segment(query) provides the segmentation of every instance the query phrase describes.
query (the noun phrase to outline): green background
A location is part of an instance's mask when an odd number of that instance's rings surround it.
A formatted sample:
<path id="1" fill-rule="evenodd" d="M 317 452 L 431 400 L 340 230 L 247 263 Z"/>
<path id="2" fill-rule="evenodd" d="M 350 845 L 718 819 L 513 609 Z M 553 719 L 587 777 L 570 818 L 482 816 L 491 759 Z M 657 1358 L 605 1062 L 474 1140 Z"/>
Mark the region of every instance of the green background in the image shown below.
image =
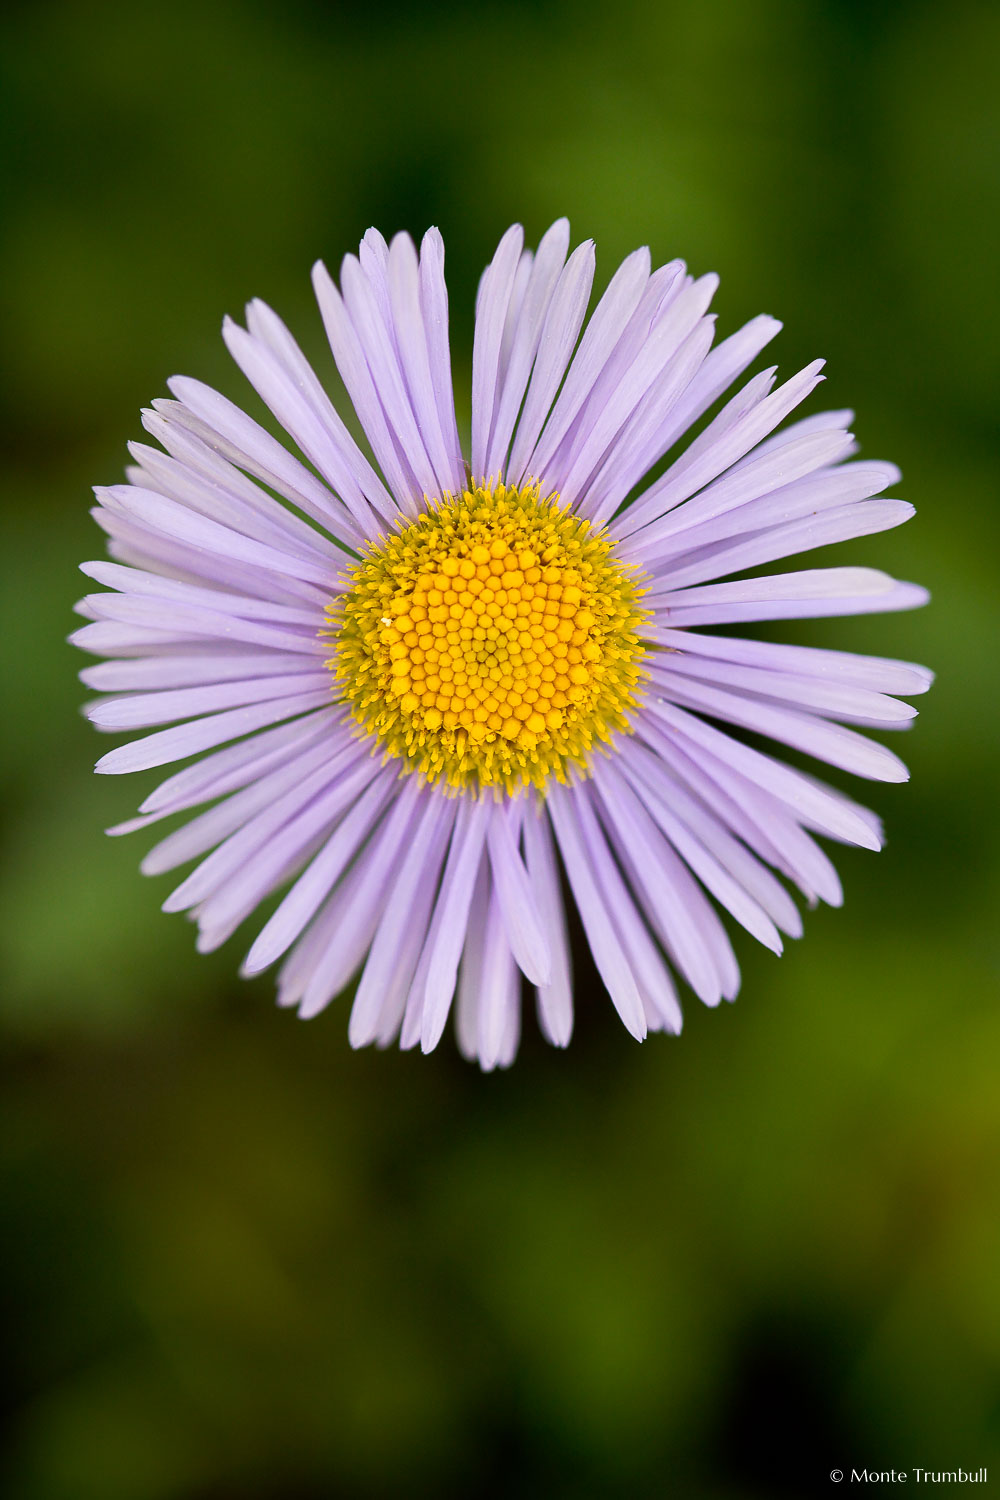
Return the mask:
<path id="1" fill-rule="evenodd" d="M 312 1500 L 328 1496 L 826 1495 L 832 1467 L 1000 1469 L 1000 1131 L 996 788 L 998 209 L 1000 11 L 988 4 L 589 0 L 547 6 L 66 3 L 16 6 L 4 35 L 0 372 L 7 417 L 2 648 L 5 850 L 0 879 L 4 1051 L 3 1202 L 6 1447 L 3 1495 L 34 1500 Z M 888 820 L 886 852 L 838 851 L 846 909 L 816 911 L 780 962 L 739 935 L 745 982 L 738 1004 L 710 1014 L 689 999 L 684 1037 L 635 1046 L 583 967 L 574 1044 L 560 1054 L 529 1032 L 512 1072 L 484 1078 L 446 1044 L 432 1057 L 348 1050 L 344 1000 L 308 1026 L 272 1006 L 272 980 L 237 981 L 240 939 L 201 959 L 185 922 L 157 912 L 172 882 L 138 877 L 142 841 L 104 839 L 157 779 L 92 778 L 89 766 L 108 745 L 79 718 L 71 604 L 86 588 L 74 565 L 101 552 L 87 487 L 118 479 L 140 410 L 176 370 L 203 377 L 242 401 L 250 394 L 217 337 L 221 315 L 259 294 L 280 310 L 324 372 L 330 369 L 307 275 L 317 255 L 335 267 L 368 226 L 445 233 L 457 384 L 467 390 L 475 279 L 507 223 L 520 218 L 532 242 L 563 211 L 598 248 L 600 282 L 636 244 L 721 274 L 720 332 L 763 310 L 786 321 L 773 350 L 787 375 L 819 353 L 830 360 L 823 403 L 855 406 L 865 455 L 898 460 L 919 517 L 903 530 L 841 550 L 934 590 L 926 612 L 796 626 L 791 637 L 928 662 L 940 676 L 904 749 L 912 784 L 860 788 Z"/>

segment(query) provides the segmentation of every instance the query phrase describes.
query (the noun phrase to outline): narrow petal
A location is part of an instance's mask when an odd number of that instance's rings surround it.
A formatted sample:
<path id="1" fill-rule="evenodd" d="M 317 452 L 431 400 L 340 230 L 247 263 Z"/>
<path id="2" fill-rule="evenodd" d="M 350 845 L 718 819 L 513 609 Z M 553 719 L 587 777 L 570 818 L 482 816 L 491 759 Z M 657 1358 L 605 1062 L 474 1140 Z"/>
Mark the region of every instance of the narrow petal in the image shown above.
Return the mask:
<path id="1" fill-rule="evenodd" d="M 196 764 L 172 775 L 140 804 L 140 812 L 171 813 L 223 795 L 246 784 L 321 736 L 329 737 L 332 749 L 339 743 L 344 710 L 338 706 L 328 706 L 289 723 L 284 723 L 204 757 Z"/>
<path id="2" fill-rule="evenodd" d="M 467 926 L 467 935 L 461 957 L 455 1013 L 456 1038 L 462 1055 L 469 1061 L 476 1060 L 478 1043 L 479 1005 L 483 988 L 482 977 L 486 930 L 489 915 L 491 891 L 488 860 L 483 854 L 471 888 L 471 897 Z"/>
<path id="3" fill-rule="evenodd" d="M 848 434 L 823 432 L 804 437 L 773 454 L 728 471 L 683 504 L 647 524 L 636 534 L 634 529 L 635 517 L 629 512 L 621 519 L 624 527 L 631 515 L 632 533 L 622 555 L 634 553 L 643 557 L 669 554 L 673 541 L 673 550 L 690 545 L 683 534 L 695 526 L 737 509 L 838 461 L 848 450 L 850 439 Z"/>
<path id="4" fill-rule="evenodd" d="M 519 1028 L 520 994 L 520 977 L 514 955 L 511 950 L 496 887 L 494 885 L 487 911 L 479 981 L 477 1013 L 476 1052 L 481 1068 L 486 1072 L 510 1063 L 516 1050 Z"/>
<path id="5" fill-rule="evenodd" d="M 139 659 L 126 658 L 102 662 L 79 673 L 80 680 L 88 687 L 100 692 L 152 691 L 226 682 L 231 680 L 311 672 L 315 659 L 291 653 L 239 651 L 226 654 L 196 651 L 192 648 L 190 655 L 152 656 Z"/>
<path id="6" fill-rule="evenodd" d="M 719 790 L 702 773 L 693 782 L 676 759 L 670 768 L 662 757 L 655 755 L 633 736 L 623 748 L 620 763 L 622 773 L 644 801 L 653 798 L 648 805 L 659 822 L 660 808 L 668 809 L 672 826 L 663 830 L 673 836 L 673 822 L 678 822 L 742 888 L 779 929 L 797 938 L 802 934 L 801 916 L 787 891 L 740 838 L 755 844 L 754 830 L 733 806 L 719 805 Z M 674 840 L 686 859 L 687 838 Z"/>
<path id="7" fill-rule="evenodd" d="M 199 928 L 198 949 L 202 952 L 212 951 L 228 938 L 268 895 L 296 873 L 326 837 L 336 819 L 342 817 L 343 840 L 351 845 L 351 857 L 361 851 L 372 829 L 395 792 L 395 781 L 384 773 L 365 780 L 360 768 L 344 777 L 341 785 L 330 787 L 294 817 L 285 820 L 276 836 L 261 844 L 255 835 L 253 852 L 234 870 L 230 870 L 224 882 L 217 882 L 211 896 L 200 904 L 197 914 Z M 229 842 L 233 843 L 242 836 L 238 832 Z"/>
<path id="8" fill-rule="evenodd" d="M 231 643 L 242 642 L 300 655 L 304 660 L 310 658 L 314 666 L 329 655 L 329 643 L 320 638 L 315 627 L 305 631 L 299 626 L 279 626 L 248 619 L 216 608 L 212 609 L 175 602 L 166 611 L 162 601 L 133 594 L 107 593 L 87 597 L 87 612 L 99 615 L 100 620 L 142 629 L 149 633 L 137 637 L 137 641 L 182 643 L 188 652 L 192 643 L 201 640 Z M 85 644 L 82 631 L 75 638 L 76 644 Z"/>
<path id="9" fill-rule="evenodd" d="M 95 492 L 103 505 L 134 517 L 153 530 L 210 552 L 267 568 L 279 573 L 285 572 L 328 588 L 339 570 L 336 564 L 310 560 L 249 538 L 227 526 L 200 515 L 179 503 L 159 494 L 127 485 L 95 488 Z"/>
<path id="10" fill-rule="evenodd" d="M 738 331 L 721 342 L 711 351 L 683 397 L 671 411 L 659 437 L 660 451 L 666 452 L 730 386 L 783 327 L 779 321 L 767 315 L 760 315 L 751 320 Z"/>
<path id="11" fill-rule="evenodd" d="M 758 786 L 787 807 L 797 819 L 818 830 L 843 841 L 869 848 L 880 848 L 878 840 L 873 837 L 868 823 L 845 806 L 832 790 L 820 787 L 790 767 L 736 740 L 679 707 L 658 700 L 650 704 L 650 716 L 669 729 L 681 734 L 696 747 L 700 746 L 736 772 L 743 779 Z"/>
<path id="12" fill-rule="evenodd" d="M 802 826 L 807 819 L 787 797 L 781 798 L 761 784 L 763 773 L 752 779 L 738 755 L 727 754 L 734 742 L 721 735 L 714 754 L 676 730 L 669 737 L 647 719 L 639 725 L 639 734 L 656 755 L 646 771 L 665 766 L 674 771 L 682 784 L 695 790 L 708 807 L 756 852 L 793 881 L 813 905 L 819 898 L 832 905 L 840 905 L 843 899 L 840 881 L 831 862 Z M 842 807 L 831 788 L 826 788 L 827 823 L 842 821 L 848 812 L 855 826 L 862 831 L 867 847 L 881 847 L 881 841 L 873 837 L 868 823 L 853 810 Z M 793 783 L 801 802 L 806 794 L 824 791 L 802 777 L 805 786 Z M 677 803 L 669 778 L 663 792 L 672 807 Z M 771 761 L 767 769 L 791 770 Z M 808 818 L 808 827 L 816 827 L 816 820 Z"/>
<path id="13" fill-rule="evenodd" d="M 322 667 L 319 671 L 241 680 L 227 683 L 159 692 L 131 694 L 102 699 L 86 707 L 86 715 L 95 726 L 108 732 L 127 731 L 189 719 L 216 711 L 249 705 L 315 690 L 329 690 L 330 682 L 329 673 Z"/>
<path id="14" fill-rule="evenodd" d="M 785 672 L 836 682 L 878 693 L 911 696 L 926 693 L 933 680 L 933 673 L 913 663 L 818 648 L 701 634 L 658 627 L 651 632 L 652 640 L 674 652 L 683 652 L 762 668 L 770 671 Z"/>
<path id="15" fill-rule="evenodd" d="M 548 1040 L 558 1047 L 568 1046 L 573 1030 L 573 1000 L 571 958 L 565 912 L 549 821 L 542 806 L 529 806 L 524 818 L 523 831 L 526 865 L 538 905 L 539 918 L 549 941 L 552 961 L 551 980 L 547 985 L 537 987 L 538 1021 Z"/>
<path id="16" fill-rule="evenodd" d="M 700 625 L 786 618 L 802 618 L 902 610 L 923 606 L 930 596 L 918 585 L 898 582 L 879 570 L 860 567 L 842 567 L 798 571 L 729 583 L 712 584 L 661 594 L 657 600 L 658 607 L 666 606 L 667 618 L 664 622 L 680 629 Z"/>
<path id="17" fill-rule="evenodd" d="M 814 362 L 779 388 L 754 403 L 729 425 L 719 430 L 712 441 L 707 441 L 710 429 L 636 501 L 630 512 L 633 525 L 644 525 L 662 515 L 693 495 L 733 465 L 781 422 L 819 383 L 823 360 Z"/>
<path id="18" fill-rule="evenodd" d="M 335 885 L 303 936 L 299 937 L 280 972 L 278 1002 L 281 1006 L 299 1005 L 309 987 L 309 1003 L 299 1008 L 300 1017 L 309 1019 L 340 994 L 361 965 L 369 949 L 383 911 L 385 891 L 398 864 L 400 844 L 398 819 L 413 816 L 413 807 L 402 804 L 398 797 L 371 834 L 368 844 Z M 240 971 L 244 974 L 258 971 L 256 962 L 251 971 L 249 954 Z"/>
<path id="19" fill-rule="evenodd" d="M 344 561 L 344 551 L 311 524 L 295 516 L 240 473 L 201 445 L 216 462 L 221 473 L 209 477 L 170 455 L 148 445 L 132 442 L 128 450 L 138 466 L 138 474 L 130 481 L 138 488 L 152 489 L 258 540 L 292 550 L 306 557 Z M 342 528 L 345 535 L 351 535 L 350 517 L 345 514 Z M 198 441 L 190 434 L 183 434 L 192 446 Z"/>
<path id="20" fill-rule="evenodd" d="M 313 286 L 327 335 L 337 367 L 373 452 L 395 500 L 404 514 L 412 518 L 416 513 L 416 501 L 424 488 L 417 480 L 412 469 L 398 453 L 367 362 L 363 346 L 338 290 L 322 262 L 317 262 L 312 272 Z"/>
<path id="21" fill-rule="evenodd" d="M 731 970 L 732 961 L 727 938 L 714 912 L 641 801 L 611 766 L 595 764 L 595 781 L 608 828 L 612 823 L 624 846 L 658 935 L 673 959 L 698 996 L 709 1005 L 717 1004 L 723 992 L 726 972 Z"/>
<path id="22" fill-rule="evenodd" d="M 605 898 L 593 872 L 581 827 L 580 803 L 585 801 L 577 791 L 554 786 L 547 799 L 547 806 L 566 871 L 598 970 L 625 1026 L 640 1041 L 646 1034 L 647 1025 L 636 979 L 608 913 Z"/>
<path id="23" fill-rule="evenodd" d="M 704 318 L 690 334 L 651 387 L 608 450 L 598 471 L 588 482 L 579 507 L 595 525 L 603 525 L 651 466 L 659 460 L 664 450 L 661 435 L 665 417 L 686 390 L 710 349 L 715 326 L 710 318 Z"/>
<path id="24" fill-rule="evenodd" d="M 898 479 L 898 470 L 888 463 L 842 463 L 816 468 L 788 483 L 786 475 L 779 475 L 779 487 L 750 499 L 745 481 L 746 469 L 733 477 L 740 482 L 728 486 L 725 478 L 660 521 L 629 537 L 621 548 L 621 556 L 659 558 L 655 571 L 662 574 L 672 563 L 661 559 L 686 558 L 690 553 L 756 531 L 873 497 Z M 711 498 L 701 519 L 697 518 L 700 507 Z M 828 451 L 836 451 L 837 444 L 827 444 Z M 716 503 L 722 490 L 721 504 Z"/>
<path id="25" fill-rule="evenodd" d="M 473 477 L 480 479 L 491 477 L 486 468 L 490 438 L 498 397 L 497 385 L 503 331 L 523 244 L 523 228 L 515 224 L 504 235 L 482 281 L 477 305 L 473 351 L 471 465 Z"/>
<path id="26" fill-rule="evenodd" d="M 304 386 L 301 377 L 286 368 L 271 348 L 228 318 L 223 324 L 223 336 L 233 359 L 289 435 L 339 497 L 352 518 L 359 537 L 371 536 L 377 528 L 376 514 L 369 504 L 351 470 L 351 461 L 340 440 L 339 420 L 327 400 L 319 404 L 308 384 Z M 250 320 L 259 326 L 263 313 L 249 312 Z M 345 429 L 344 436 L 354 446 Z"/>
<path id="27" fill-rule="evenodd" d="M 287 792 L 321 769 L 332 775 L 338 760 L 337 747 L 332 750 L 325 738 L 299 747 L 298 754 L 287 750 L 280 761 L 243 788 L 176 830 L 154 847 L 141 863 L 142 872 L 147 875 L 161 874 L 203 854 L 216 846 Z M 339 750 L 341 761 L 350 748 L 345 743 Z"/>
<path id="28" fill-rule="evenodd" d="M 365 1045 L 373 1039 L 385 1046 L 400 1028 L 415 969 L 426 938 L 445 854 L 457 812 L 454 801 L 430 795 L 424 799 L 423 817 L 400 865 L 377 930 L 357 989 L 348 1035 L 353 1046 Z"/>
<path id="29" fill-rule="evenodd" d="M 353 805 L 376 775 L 377 768 L 366 758 L 356 759 L 347 753 L 325 762 L 297 782 L 214 850 L 164 901 L 163 910 L 174 913 L 207 901 L 246 871 L 248 862 L 263 850 L 278 855 L 278 863 L 325 833 Z"/>
<path id="30" fill-rule="evenodd" d="M 616 272 L 587 325 L 554 406 L 549 414 L 533 452 L 528 456 L 525 466 L 527 472 L 537 476 L 552 459 L 559 445 L 596 382 L 637 307 L 650 275 L 649 249 L 640 249 L 625 259 Z"/>
<path id="31" fill-rule="evenodd" d="M 729 687 L 748 697 L 772 699 L 849 722 L 867 723 L 872 721 L 906 723 L 914 717 L 916 710 L 890 697 L 840 682 L 712 659 L 704 655 L 690 655 L 682 651 L 674 651 L 662 661 L 669 672 Z M 661 669 L 658 663 L 650 668 L 655 681 Z"/>
<path id="32" fill-rule="evenodd" d="M 601 403 L 596 402 L 586 416 L 586 431 L 580 433 L 564 471 L 546 471 L 546 476 L 566 499 L 577 501 L 601 466 L 612 444 L 622 436 L 626 437 L 647 394 L 655 388 L 689 336 L 700 324 L 717 284 L 717 277 L 706 277 L 685 287 L 670 300 L 666 311 L 656 318 L 640 348 L 626 365 Z"/>
<path id="33" fill-rule="evenodd" d="M 97 762 L 95 769 L 99 774 L 121 774 L 150 768 L 188 757 L 327 704 L 329 700 L 329 688 L 217 714 L 149 735 L 142 739 L 112 750 Z"/>
<path id="34" fill-rule="evenodd" d="M 522 484 L 527 474 L 528 465 L 573 353 L 589 300 L 595 269 L 594 243 L 586 241 L 574 251 L 559 277 L 545 319 L 536 358 L 520 418 L 517 424 L 508 469 L 512 482 Z"/>
<path id="35" fill-rule="evenodd" d="M 408 234 L 394 236 L 389 252 L 388 267 L 388 285 L 395 335 L 409 399 L 437 479 L 438 492 L 459 493 L 464 484 L 464 466 L 457 444 L 453 439 L 455 425 L 453 412 L 449 421 L 442 422 L 434 385 L 431 349 L 421 301 L 420 272 L 416 251 Z"/>
<path id="36" fill-rule="evenodd" d="M 276 356 L 299 388 L 307 393 L 320 418 L 333 446 L 332 453 L 337 466 L 335 487 L 343 493 L 346 489 L 363 497 L 379 515 L 392 518 L 396 508 L 392 499 L 379 477 L 351 435 L 288 329 L 267 304 L 255 298 L 247 307 L 247 324 L 249 332 Z"/>
<path id="37" fill-rule="evenodd" d="M 515 813 L 520 824 L 519 808 L 500 805 L 494 808 L 488 823 L 487 838 L 492 881 L 512 952 L 519 966 L 529 980 L 536 984 L 548 984 L 551 977 L 551 955 L 546 937 L 538 918 L 537 901 L 529 875 L 521 859 L 511 827 L 512 817 Z"/>
<path id="38" fill-rule="evenodd" d="M 768 915 L 746 889 L 698 840 L 662 800 L 652 798 L 648 789 L 644 789 L 645 795 L 641 800 L 672 846 L 709 892 L 759 941 L 776 953 L 781 954 L 782 944 L 778 931 Z M 613 784 L 618 773 L 609 766 L 602 766 L 598 784 L 603 796 L 609 781 Z M 626 777 L 627 784 L 634 791 L 634 782 Z M 608 802 L 609 812 L 614 816 L 614 806 Z"/>
<path id="39" fill-rule="evenodd" d="M 241 469 L 275 488 L 283 496 L 349 544 L 357 535 L 353 523 L 348 524 L 342 506 L 322 483 L 280 443 L 229 400 L 200 381 L 179 375 L 166 382 L 176 401 L 156 400 L 153 404 L 154 410 L 162 419 L 187 429 Z"/>
<path id="40" fill-rule="evenodd" d="M 464 477 L 464 462 L 457 428 L 450 357 L 448 296 L 444 278 L 444 244 L 439 231 L 433 227 L 425 235 L 421 244 L 419 271 L 420 275 L 420 297 L 430 362 L 432 383 L 441 429 L 455 474 Z"/>
<path id="41" fill-rule="evenodd" d="M 413 472 L 419 492 L 433 497 L 438 491 L 439 481 L 409 395 L 398 351 L 398 330 L 393 326 L 390 289 L 387 278 L 387 267 L 363 267 L 353 256 L 346 256 L 341 271 L 342 296 L 361 348 L 385 419 L 398 451 L 405 455 L 406 463 Z M 414 338 L 421 337 L 422 329 L 414 328 Z"/>
<path id="42" fill-rule="evenodd" d="M 344 984 L 368 947 L 363 934 L 373 935 L 387 883 L 397 862 L 414 815 L 418 786 L 413 778 L 401 790 L 367 852 L 356 887 L 352 889 L 353 922 L 342 921 L 331 934 L 330 951 L 318 961 L 318 973 L 322 971 L 323 1005 Z M 259 972 L 277 960 L 301 934 L 340 879 L 355 849 L 342 824 L 336 829 L 284 898 L 249 950 L 242 969 L 248 976 Z M 339 966 L 336 977 L 328 971 L 335 958 L 333 947 L 340 949 L 357 941 L 360 945 L 355 964 Z M 363 918 L 366 914 L 371 919 L 371 932 Z M 311 993 L 314 1003 L 320 986 Z"/>
<path id="43" fill-rule="evenodd" d="M 466 937 L 476 875 L 483 856 L 490 806 L 485 799 L 471 800 L 463 799 L 459 808 L 454 833 L 430 930 L 415 984 L 414 1004 L 419 1021 L 419 1037 L 422 1050 L 427 1053 L 436 1047 L 444 1028 L 455 988 L 459 962 Z M 425 973 L 423 993 L 418 992 L 422 969 Z"/>
<path id="44" fill-rule="evenodd" d="M 914 507 L 905 501 L 882 499 L 839 506 L 780 524 L 732 543 L 724 542 L 701 549 L 685 562 L 667 564 L 665 570 L 655 569 L 656 590 L 673 590 L 715 578 L 719 579 L 787 557 L 891 529 L 906 522 L 914 515 Z"/>
<path id="45" fill-rule="evenodd" d="M 666 1029 L 676 1034 L 681 1030 L 682 1017 L 675 989 L 668 970 L 654 944 L 638 907 L 634 890 L 630 890 L 623 879 L 596 815 L 596 799 L 592 795 L 592 787 L 578 788 L 576 812 L 594 876 L 610 919 L 621 943 L 638 991 L 643 1010 L 644 1025 L 648 1030 L 651 1016 L 655 1018 L 654 1030 Z M 624 864 L 634 881 L 636 870 L 633 862 Z M 622 841 L 617 849 L 619 856 L 629 859 Z"/>
<path id="46" fill-rule="evenodd" d="M 558 279 L 566 261 L 570 231 L 568 220 L 564 218 L 553 224 L 540 241 L 537 254 L 529 266 L 524 293 L 512 331 L 510 351 L 506 361 L 501 358 L 502 382 L 495 410 L 484 469 L 487 475 L 506 471 L 506 462 L 517 416 L 520 409 Z"/>

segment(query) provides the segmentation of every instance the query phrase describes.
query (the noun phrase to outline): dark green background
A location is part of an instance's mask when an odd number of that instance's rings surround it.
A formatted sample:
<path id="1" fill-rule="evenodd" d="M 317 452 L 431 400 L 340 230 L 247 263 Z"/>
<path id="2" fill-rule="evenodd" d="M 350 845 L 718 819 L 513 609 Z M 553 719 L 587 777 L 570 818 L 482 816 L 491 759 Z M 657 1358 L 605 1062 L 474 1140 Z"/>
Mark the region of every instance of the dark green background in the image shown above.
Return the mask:
<path id="1" fill-rule="evenodd" d="M 1000 15 L 995 6 L 726 0 L 515 5 L 92 4 L 17 6 L 4 37 L 0 376 L 8 412 L 2 647 L 7 847 L 0 880 L 5 1061 L 3 1237 L 8 1419 L 5 1496 L 42 1500 L 312 1500 L 328 1496 L 824 1495 L 831 1467 L 1000 1467 L 1000 1027 L 997 901 L 997 276 Z M 372 222 L 388 232 L 440 224 L 448 247 L 457 384 L 467 389 L 474 281 L 503 228 L 521 218 L 532 241 L 561 212 L 598 245 L 600 282 L 637 243 L 722 275 L 721 333 L 763 310 L 786 320 L 774 350 L 786 375 L 819 353 L 830 359 L 824 402 L 856 406 L 864 454 L 899 461 L 917 521 L 842 552 L 931 585 L 929 611 L 803 626 L 796 638 L 929 662 L 940 678 L 903 750 L 914 772 L 909 787 L 862 787 L 891 831 L 882 856 L 838 850 L 847 908 L 817 911 L 780 963 L 740 935 L 745 984 L 738 1004 L 710 1014 L 690 1000 L 684 1037 L 635 1046 L 582 969 L 577 1036 L 567 1054 L 528 1036 L 512 1073 L 486 1078 L 457 1059 L 450 1040 L 433 1056 L 349 1052 L 344 1001 L 307 1026 L 273 1008 L 271 979 L 238 983 L 239 941 L 203 960 L 184 921 L 157 913 L 171 880 L 140 880 L 141 841 L 103 838 L 156 779 L 92 778 L 89 765 L 108 745 L 79 718 L 78 660 L 65 644 L 81 559 L 100 554 L 87 486 L 118 479 L 139 410 L 176 370 L 249 394 L 217 336 L 221 315 L 262 294 L 328 370 L 307 271 L 320 254 L 334 267 Z"/>

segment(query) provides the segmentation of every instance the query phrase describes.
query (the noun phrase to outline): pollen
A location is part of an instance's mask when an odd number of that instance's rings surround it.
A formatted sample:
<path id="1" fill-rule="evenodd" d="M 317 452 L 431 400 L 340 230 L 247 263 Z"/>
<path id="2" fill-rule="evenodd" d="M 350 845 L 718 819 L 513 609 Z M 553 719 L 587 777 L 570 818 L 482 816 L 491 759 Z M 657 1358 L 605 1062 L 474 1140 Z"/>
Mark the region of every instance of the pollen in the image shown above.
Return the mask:
<path id="1" fill-rule="evenodd" d="M 415 521 L 369 545 L 352 575 L 352 589 L 333 600 L 326 610 L 334 652 L 327 664 L 360 729 L 384 755 L 428 780 L 458 791 L 490 787 L 511 792 L 527 784 L 542 788 L 550 777 L 563 782 L 571 765 L 584 770 L 595 746 L 628 729 L 643 678 L 642 591 L 635 570 L 615 560 L 612 539 L 534 484 L 516 488 L 499 483 L 478 485 L 430 503 Z"/>

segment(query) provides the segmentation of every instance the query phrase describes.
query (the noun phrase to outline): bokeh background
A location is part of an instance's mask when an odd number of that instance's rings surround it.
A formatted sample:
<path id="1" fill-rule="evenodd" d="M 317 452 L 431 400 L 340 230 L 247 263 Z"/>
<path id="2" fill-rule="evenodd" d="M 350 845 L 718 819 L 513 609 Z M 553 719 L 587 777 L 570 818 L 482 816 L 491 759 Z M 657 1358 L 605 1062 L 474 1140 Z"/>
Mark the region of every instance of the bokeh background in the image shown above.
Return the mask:
<path id="1" fill-rule="evenodd" d="M 332 1496 L 767 1496 L 827 1494 L 831 1468 L 1000 1468 L 1000 949 L 997 919 L 997 294 L 1000 14 L 991 4 L 810 0 L 578 0 L 541 4 L 77 3 L 15 5 L 5 21 L 0 273 L 5 439 L 2 943 L 5 1495 L 22 1500 L 312 1500 Z M 323 371 L 330 369 L 307 275 L 317 255 L 335 265 L 366 229 L 441 227 L 447 240 L 456 381 L 467 388 L 474 284 L 501 231 L 519 218 L 533 240 L 561 212 L 598 245 L 600 283 L 637 243 L 722 275 L 720 331 L 765 310 L 786 320 L 774 350 L 786 375 L 819 353 L 828 358 L 827 404 L 855 406 L 865 454 L 899 461 L 917 521 L 843 552 L 932 586 L 927 612 L 803 625 L 794 638 L 929 662 L 940 677 L 904 747 L 913 783 L 869 789 L 892 835 L 882 856 L 840 851 L 846 909 L 816 911 L 780 962 L 739 935 L 745 982 L 739 1003 L 710 1014 L 690 1000 L 684 1037 L 634 1045 L 582 963 L 576 1037 L 565 1054 L 528 1035 L 512 1072 L 484 1078 L 444 1045 L 433 1057 L 348 1050 L 345 999 L 307 1026 L 273 1007 L 271 978 L 239 983 L 240 940 L 198 959 L 187 924 L 157 911 L 172 882 L 139 879 L 140 842 L 104 838 L 153 783 L 90 776 L 102 742 L 79 717 L 71 605 L 85 587 L 74 566 L 101 551 L 87 487 L 117 480 L 142 406 L 180 371 L 251 397 L 217 337 L 221 316 L 260 294 L 279 308 Z"/>

